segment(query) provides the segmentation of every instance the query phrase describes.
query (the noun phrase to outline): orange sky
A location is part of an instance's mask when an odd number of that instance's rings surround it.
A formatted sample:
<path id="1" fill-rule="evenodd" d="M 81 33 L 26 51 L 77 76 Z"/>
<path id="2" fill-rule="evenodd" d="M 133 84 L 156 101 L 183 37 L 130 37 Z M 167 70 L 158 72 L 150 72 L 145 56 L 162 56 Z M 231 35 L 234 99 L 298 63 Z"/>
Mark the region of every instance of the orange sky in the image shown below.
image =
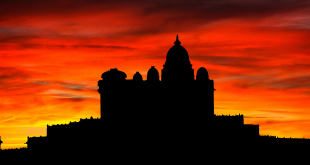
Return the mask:
<path id="1" fill-rule="evenodd" d="M 129 80 L 137 70 L 146 80 L 146 73 L 152 65 L 160 71 L 163 67 L 166 55 L 178 34 L 182 45 L 187 50 L 196 75 L 198 67 L 205 67 L 215 84 L 215 114 L 234 115 L 239 113 L 245 115 L 245 124 L 260 124 L 260 135 L 274 135 L 282 137 L 310 138 L 310 3 L 306 1 L 243 1 L 217 0 L 211 1 L 187 0 L 169 1 L 124 1 L 102 2 L 97 0 L 79 1 L 64 1 L 32 0 L 26 1 L 17 0 L 8 2 L 0 2 L 0 135 L 3 142 L 1 149 L 9 148 L 26 147 L 27 136 L 46 136 L 46 125 L 67 123 L 91 116 L 100 117 L 99 93 L 97 83 L 102 73 L 115 67 L 127 74 Z"/>

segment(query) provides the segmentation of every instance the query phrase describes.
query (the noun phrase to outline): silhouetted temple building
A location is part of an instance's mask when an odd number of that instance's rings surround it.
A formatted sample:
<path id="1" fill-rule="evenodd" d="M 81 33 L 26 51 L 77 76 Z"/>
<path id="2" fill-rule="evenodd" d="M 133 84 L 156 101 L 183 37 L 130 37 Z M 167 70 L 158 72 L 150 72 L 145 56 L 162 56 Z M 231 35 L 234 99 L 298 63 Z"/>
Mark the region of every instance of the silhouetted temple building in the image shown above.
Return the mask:
<path id="1" fill-rule="evenodd" d="M 244 124 L 244 120 L 243 115 L 231 116 L 215 116 L 214 111 L 214 81 L 209 78 L 208 71 L 202 67 L 198 69 L 195 80 L 194 74 L 188 53 L 177 37 L 173 47 L 169 50 L 166 57 L 166 61 L 161 72 L 161 81 L 159 78 L 159 71 L 152 65 L 148 72 L 146 80 L 144 80 L 139 72 L 135 73 L 132 79 L 126 79 L 127 75 L 123 72 L 115 68 L 103 73 L 98 83 L 101 100 L 101 119 L 110 123 L 115 122 L 114 126 L 119 123 L 136 124 L 134 127 L 148 127 L 143 129 L 148 129 L 151 127 L 163 127 L 162 130 L 170 126 L 174 126 L 170 129 L 189 129 L 186 131 L 192 131 L 196 129 L 201 131 L 206 129 L 209 133 L 213 132 L 213 136 L 225 137 L 233 135 L 234 138 L 245 137 L 259 137 L 259 125 Z"/>
<path id="2" fill-rule="evenodd" d="M 233 153 L 236 147 L 245 151 L 250 150 L 265 149 L 270 145 L 277 148 L 309 144 L 310 140 L 300 139 L 295 139 L 277 138 L 270 136 L 260 136 L 259 131 L 259 125 L 244 124 L 244 115 L 226 116 L 214 114 L 214 81 L 209 78 L 208 71 L 202 67 L 198 69 L 195 79 L 188 53 L 179 40 L 177 35 L 176 41 L 167 54 L 166 60 L 161 71 L 161 81 L 159 75 L 159 71 L 153 66 L 149 69 L 145 81 L 139 72 L 135 73 L 132 79 L 128 79 L 126 73 L 120 71 L 116 68 L 108 70 L 101 75 L 102 79 L 98 81 L 101 104 L 101 118 L 82 119 L 78 122 L 71 122 L 68 124 L 47 126 L 47 135 L 39 137 L 29 137 L 27 142 L 28 150 L 35 151 L 74 151 L 78 152 L 87 151 L 93 151 L 99 148 L 106 151 L 111 155 L 123 153 L 137 154 L 150 153 L 156 154 L 166 152 L 185 152 L 192 151 L 209 150 L 215 153 L 220 152 L 229 152 Z"/>

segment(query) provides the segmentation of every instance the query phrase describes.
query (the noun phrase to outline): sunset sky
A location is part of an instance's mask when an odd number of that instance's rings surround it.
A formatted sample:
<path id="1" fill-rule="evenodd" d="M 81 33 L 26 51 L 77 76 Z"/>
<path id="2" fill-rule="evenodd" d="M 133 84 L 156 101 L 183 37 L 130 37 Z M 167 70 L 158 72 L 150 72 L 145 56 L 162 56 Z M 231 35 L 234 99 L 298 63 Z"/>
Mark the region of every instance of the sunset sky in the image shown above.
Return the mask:
<path id="1" fill-rule="evenodd" d="M 46 136 L 46 125 L 63 124 L 89 117 L 100 117 L 100 102 L 97 83 L 102 73 L 112 68 L 117 68 L 127 74 L 127 79 L 132 79 L 134 72 L 139 71 L 145 80 L 148 69 L 153 66 L 161 72 L 168 51 L 173 45 L 177 33 L 182 46 L 188 51 L 195 75 L 199 67 L 205 67 L 215 84 L 215 115 L 229 115 L 243 114 L 245 124 L 260 124 L 260 135 L 271 135 L 281 137 L 310 138 L 310 2 L 306 0 L 297 1 L 285 0 L 164 0 L 151 1 L 127 0 L 104 1 L 100 0 L 26 0 L 11 0 L 9 1 L 0 1 L 0 135 L 3 142 L 1 149 L 26 147 L 27 136 Z"/>

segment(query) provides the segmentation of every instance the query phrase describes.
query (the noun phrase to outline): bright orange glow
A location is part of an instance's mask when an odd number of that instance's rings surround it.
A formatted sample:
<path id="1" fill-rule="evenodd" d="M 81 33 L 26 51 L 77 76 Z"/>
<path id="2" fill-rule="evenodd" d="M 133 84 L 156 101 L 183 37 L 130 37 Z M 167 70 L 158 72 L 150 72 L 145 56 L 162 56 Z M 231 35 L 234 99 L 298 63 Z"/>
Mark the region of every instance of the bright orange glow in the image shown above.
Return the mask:
<path id="1" fill-rule="evenodd" d="M 281 137 L 310 138 L 310 55 L 310 46 L 309 3 L 305 2 L 280 2 L 276 5 L 269 2 L 256 2 L 252 4 L 238 1 L 228 7 L 221 3 L 202 5 L 200 1 L 189 4 L 185 2 L 150 2 L 146 3 L 139 1 L 113 3 L 94 1 L 76 2 L 70 1 L 41 4 L 31 3 L 29 7 L 26 2 L 20 1 L 22 8 L 10 3 L 0 5 L 0 135 L 3 142 L 1 149 L 25 147 L 27 136 L 46 136 L 46 125 L 67 123 L 91 116 L 100 117 L 100 103 L 97 83 L 102 73 L 115 67 L 127 74 L 129 80 L 139 70 L 145 81 L 147 71 L 153 65 L 161 72 L 167 52 L 175 40 L 177 33 L 182 46 L 187 49 L 195 74 L 199 67 L 205 67 L 215 83 L 215 114 L 234 115 L 239 113 L 245 115 L 245 124 L 260 124 L 260 135 L 274 135 Z"/>

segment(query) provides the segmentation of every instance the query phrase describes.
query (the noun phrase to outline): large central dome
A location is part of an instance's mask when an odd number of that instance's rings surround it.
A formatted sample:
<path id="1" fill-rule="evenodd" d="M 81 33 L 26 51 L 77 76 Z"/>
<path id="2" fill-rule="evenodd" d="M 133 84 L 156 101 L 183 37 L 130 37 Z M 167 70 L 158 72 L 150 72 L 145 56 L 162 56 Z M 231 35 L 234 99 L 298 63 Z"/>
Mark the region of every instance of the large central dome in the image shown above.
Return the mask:
<path id="1" fill-rule="evenodd" d="M 178 81 L 182 80 L 183 82 L 188 81 L 193 81 L 194 79 L 194 71 L 190 62 L 188 53 L 186 49 L 180 45 L 181 43 L 178 38 L 178 34 L 174 43 L 175 45 L 171 47 L 167 54 L 165 64 L 163 65 L 162 74 L 162 81 Z"/>
<path id="2" fill-rule="evenodd" d="M 172 63 L 178 62 L 176 63 L 188 62 L 189 58 L 188 52 L 187 51 L 184 47 L 180 45 L 181 43 L 178 38 L 178 36 L 177 34 L 176 41 L 173 43 L 176 44 L 172 47 L 170 49 L 167 54 L 166 58 L 166 62 L 174 62 Z"/>

